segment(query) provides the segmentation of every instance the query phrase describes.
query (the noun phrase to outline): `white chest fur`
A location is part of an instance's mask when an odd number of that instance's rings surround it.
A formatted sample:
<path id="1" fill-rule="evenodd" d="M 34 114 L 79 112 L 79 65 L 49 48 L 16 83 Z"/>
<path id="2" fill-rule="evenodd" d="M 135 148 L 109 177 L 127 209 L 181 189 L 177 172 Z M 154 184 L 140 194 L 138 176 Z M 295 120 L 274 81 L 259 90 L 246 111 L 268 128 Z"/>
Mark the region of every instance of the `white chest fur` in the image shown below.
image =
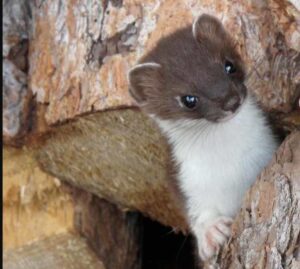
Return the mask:
<path id="1" fill-rule="evenodd" d="M 240 207 L 242 198 L 245 192 L 254 181 L 259 173 L 270 160 L 276 147 L 276 143 L 261 111 L 257 106 L 251 97 L 248 97 L 238 114 L 230 120 L 220 123 L 211 123 L 204 120 L 162 120 L 155 118 L 160 127 L 169 139 L 173 153 L 173 157 L 175 161 L 179 166 L 179 173 L 177 177 L 180 187 L 187 198 L 186 205 L 191 222 L 196 221 L 202 213 L 213 209 L 221 215 L 232 217 Z"/>

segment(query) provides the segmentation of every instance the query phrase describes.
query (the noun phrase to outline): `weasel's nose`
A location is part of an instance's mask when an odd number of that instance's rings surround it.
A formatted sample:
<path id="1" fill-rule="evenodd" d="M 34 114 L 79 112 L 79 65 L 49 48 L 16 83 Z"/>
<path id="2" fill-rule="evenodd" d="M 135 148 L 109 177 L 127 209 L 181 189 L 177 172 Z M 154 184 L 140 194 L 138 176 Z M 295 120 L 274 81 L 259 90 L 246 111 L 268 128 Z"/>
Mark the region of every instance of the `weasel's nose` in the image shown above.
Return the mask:
<path id="1" fill-rule="evenodd" d="M 230 111 L 235 112 L 240 105 L 240 97 L 237 95 L 232 95 L 228 97 L 227 97 L 222 104 L 222 107 L 224 111 Z"/>

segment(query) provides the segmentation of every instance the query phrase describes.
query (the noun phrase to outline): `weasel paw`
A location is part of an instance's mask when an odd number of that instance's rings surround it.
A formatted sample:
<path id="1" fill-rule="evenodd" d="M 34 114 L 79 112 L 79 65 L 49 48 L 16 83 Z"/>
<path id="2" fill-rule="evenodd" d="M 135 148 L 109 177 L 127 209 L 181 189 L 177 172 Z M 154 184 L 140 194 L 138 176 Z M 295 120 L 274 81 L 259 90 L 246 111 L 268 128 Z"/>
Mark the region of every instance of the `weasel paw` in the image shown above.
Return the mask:
<path id="1" fill-rule="evenodd" d="M 199 254 L 202 260 L 207 260 L 214 256 L 219 250 L 220 246 L 221 246 L 225 243 L 226 243 L 231 234 L 231 229 L 232 219 L 227 217 L 220 217 L 215 220 L 204 226 L 204 228 L 202 236 L 198 242 L 199 246 Z"/>

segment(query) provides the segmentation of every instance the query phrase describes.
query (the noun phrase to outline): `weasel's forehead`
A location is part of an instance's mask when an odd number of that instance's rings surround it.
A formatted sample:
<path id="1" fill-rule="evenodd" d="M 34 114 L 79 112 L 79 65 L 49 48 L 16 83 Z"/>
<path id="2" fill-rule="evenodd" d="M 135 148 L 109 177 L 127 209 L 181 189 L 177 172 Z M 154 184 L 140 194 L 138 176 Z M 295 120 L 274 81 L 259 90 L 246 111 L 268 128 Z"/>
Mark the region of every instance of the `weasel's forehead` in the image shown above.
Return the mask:
<path id="1" fill-rule="evenodd" d="M 194 37 L 192 33 L 192 25 L 187 27 L 179 30 L 168 36 L 163 38 L 157 43 L 156 47 L 143 57 L 142 62 L 156 62 L 161 64 L 164 66 L 171 66 L 175 68 L 176 66 L 180 66 L 181 68 L 186 65 L 188 66 L 193 63 L 198 65 L 205 64 L 211 59 L 215 57 L 213 52 L 208 50 L 206 46 L 199 44 Z"/>

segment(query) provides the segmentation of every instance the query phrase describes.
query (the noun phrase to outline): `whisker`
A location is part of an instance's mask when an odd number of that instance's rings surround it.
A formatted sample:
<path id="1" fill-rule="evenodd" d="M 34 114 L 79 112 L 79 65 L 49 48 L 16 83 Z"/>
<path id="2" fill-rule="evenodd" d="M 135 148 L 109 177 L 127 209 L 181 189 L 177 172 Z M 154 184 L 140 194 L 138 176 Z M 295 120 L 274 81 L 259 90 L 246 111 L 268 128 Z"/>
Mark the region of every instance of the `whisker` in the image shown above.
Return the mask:
<path id="1" fill-rule="evenodd" d="M 185 236 L 185 238 L 178 251 L 176 257 L 175 262 L 177 263 L 180 256 L 180 254 L 185 244 L 188 237 L 189 236 Z"/>

